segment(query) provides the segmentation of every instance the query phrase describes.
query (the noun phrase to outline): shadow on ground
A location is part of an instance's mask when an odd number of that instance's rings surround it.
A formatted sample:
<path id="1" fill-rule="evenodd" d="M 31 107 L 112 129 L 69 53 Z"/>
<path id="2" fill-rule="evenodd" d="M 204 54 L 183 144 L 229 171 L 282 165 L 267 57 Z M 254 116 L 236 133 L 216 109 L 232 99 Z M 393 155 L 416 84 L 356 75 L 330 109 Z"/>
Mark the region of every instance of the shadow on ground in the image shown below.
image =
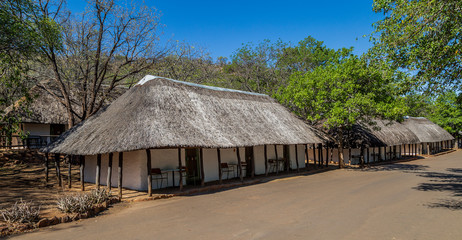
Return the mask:
<path id="1" fill-rule="evenodd" d="M 393 164 L 383 165 L 373 166 L 365 168 L 359 169 L 355 169 L 358 171 L 370 172 L 389 171 L 394 171 L 411 172 L 415 173 L 416 172 L 423 171 L 429 168 L 428 167 L 428 166 L 416 164 L 395 163 Z"/>
<path id="2" fill-rule="evenodd" d="M 462 169 L 458 168 L 450 168 L 443 172 L 423 172 L 418 174 L 418 176 L 423 177 L 429 179 L 430 182 L 420 183 L 417 187 L 413 188 L 420 191 L 431 191 L 446 192 L 451 194 L 452 198 L 443 199 L 438 202 L 432 203 L 427 205 L 428 207 L 433 208 L 444 208 L 452 210 L 462 210 L 462 193 Z M 455 174 L 460 172 L 461 174 Z"/>

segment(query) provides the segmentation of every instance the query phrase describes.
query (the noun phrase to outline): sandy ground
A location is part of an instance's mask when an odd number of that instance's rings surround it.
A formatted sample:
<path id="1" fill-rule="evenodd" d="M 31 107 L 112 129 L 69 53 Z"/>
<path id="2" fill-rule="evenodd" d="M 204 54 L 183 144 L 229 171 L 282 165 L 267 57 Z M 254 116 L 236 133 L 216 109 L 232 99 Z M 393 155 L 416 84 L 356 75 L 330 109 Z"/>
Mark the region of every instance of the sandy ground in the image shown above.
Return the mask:
<path id="1" fill-rule="evenodd" d="M 207 194 L 153 201 L 118 205 L 99 217 L 42 229 L 36 232 L 14 236 L 13 239 L 462 239 L 462 150 L 450 154 L 416 161 L 368 168 L 363 170 L 357 169 L 336 170 L 313 175 L 284 178 L 260 184 Z"/>

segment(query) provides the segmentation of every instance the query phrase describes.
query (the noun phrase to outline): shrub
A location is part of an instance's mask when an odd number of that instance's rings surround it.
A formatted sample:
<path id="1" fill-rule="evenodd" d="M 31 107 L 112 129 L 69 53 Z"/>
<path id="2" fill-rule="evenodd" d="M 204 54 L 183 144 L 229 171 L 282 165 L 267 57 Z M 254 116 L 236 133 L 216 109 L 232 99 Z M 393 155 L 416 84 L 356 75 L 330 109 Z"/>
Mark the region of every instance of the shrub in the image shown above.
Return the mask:
<path id="1" fill-rule="evenodd" d="M 109 199 L 112 193 L 103 188 L 99 190 L 95 189 L 87 193 L 78 194 L 70 195 L 65 195 L 58 198 L 57 203 L 57 207 L 61 212 L 68 213 L 84 213 L 91 209 L 95 205 L 101 204 Z"/>
<path id="2" fill-rule="evenodd" d="M 2 210 L 1 213 L 4 220 L 9 223 L 31 223 L 35 222 L 39 220 L 40 209 L 40 205 L 39 207 L 35 207 L 32 201 L 28 202 L 24 201 L 21 199 L 22 200 L 16 202 L 12 207 L 5 209 Z"/>
<path id="3" fill-rule="evenodd" d="M 88 194 L 75 194 L 73 195 L 65 195 L 61 197 L 58 198 L 57 203 L 57 207 L 61 212 L 68 213 L 83 213 L 87 212 L 91 208 L 93 204 Z"/>
<path id="4" fill-rule="evenodd" d="M 89 196 L 93 204 L 103 204 L 101 203 L 108 201 L 111 196 L 111 192 L 106 189 L 107 188 L 101 188 L 98 190 L 99 189 L 94 189 L 90 191 Z"/>

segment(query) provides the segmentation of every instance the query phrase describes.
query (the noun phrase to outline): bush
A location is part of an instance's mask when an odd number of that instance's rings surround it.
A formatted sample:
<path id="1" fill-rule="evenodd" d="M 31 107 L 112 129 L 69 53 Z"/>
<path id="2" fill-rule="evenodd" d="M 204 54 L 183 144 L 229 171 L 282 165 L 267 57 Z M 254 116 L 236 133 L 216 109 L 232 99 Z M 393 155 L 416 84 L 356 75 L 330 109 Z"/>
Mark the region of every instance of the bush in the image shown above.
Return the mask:
<path id="1" fill-rule="evenodd" d="M 59 197 L 57 203 L 57 207 L 61 212 L 68 213 L 84 213 L 88 211 L 93 205 L 93 204 L 88 195 L 89 194 L 77 194 L 73 195 L 65 195 L 61 197 Z"/>
<path id="2" fill-rule="evenodd" d="M 90 191 L 89 196 L 93 204 L 103 204 L 101 203 L 108 201 L 111 196 L 111 192 L 106 189 L 107 188 L 101 188 L 98 190 L 99 189 L 94 189 Z"/>
<path id="3" fill-rule="evenodd" d="M 40 207 L 35 207 L 32 201 L 28 202 L 24 201 L 21 198 L 21 200 L 15 203 L 12 207 L 2 210 L 1 213 L 4 220 L 9 223 L 31 223 L 39 221 Z"/>
<path id="4" fill-rule="evenodd" d="M 58 198 L 57 203 L 57 207 L 61 212 L 68 213 L 84 213 L 91 209 L 95 205 L 101 204 L 109 199 L 112 193 L 103 188 L 99 189 L 92 190 L 88 193 L 77 194 L 71 195 L 65 195 Z"/>

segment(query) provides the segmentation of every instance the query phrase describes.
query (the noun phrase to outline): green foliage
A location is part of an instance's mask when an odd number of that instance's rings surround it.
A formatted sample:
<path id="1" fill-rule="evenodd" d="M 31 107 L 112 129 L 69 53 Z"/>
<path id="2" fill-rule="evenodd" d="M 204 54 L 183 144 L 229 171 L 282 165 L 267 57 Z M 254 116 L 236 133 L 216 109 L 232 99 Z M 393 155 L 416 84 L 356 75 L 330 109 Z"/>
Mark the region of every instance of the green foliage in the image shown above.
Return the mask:
<path id="1" fill-rule="evenodd" d="M 304 73 L 296 73 L 291 76 L 287 87 L 280 90 L 277 99 L 294 108 L 297 114 L 305 118 L 313 124 L 322 121 L 324 126 L 327 130 L 335 128 L 347 129 L 359 121 L 370 122 L 375 118 L 393 119 L 398 120 L 404 115 L 405 111 L 404 102 L 400 99 L 396 97 L 397 88 L 395 82 L 395 74 L 382 65 L 371 65 L 364 59 L 354 56 L 338 59 L 338 63 L 332 63 L 317 67 L 313 71 Z"/>
<path id="2" fill-rule="evenodd" d="M 461 89 L 462 62 L 461 57 L 462 41 L 462 2 L 457 0 L 442 1 L 432 0 L 417 1 L 413 0 L 374 0 L 373 11 L 384 13 L 385 18 L 374 24 L 375 30 L 372 40 L 374 44 L 373 51 L 379 54 L 383 54 L 395 67 L 408 69 L 415 74 L 413 79 L 419 86 L 431 93 L 436 92 L 442 92 L 449 88 L 456 88 Z"/>
<path id="3" fill-rule="evenodd" d="M 404 100 L 406 107 L 407 105 L 407 110 L 406 115 L 416 117 L 428 117 L 430 114 L 432 110 L 433 105 L 433 101 L 432 98 L 424 94 L 421 94 L 414 91 L 411 92 L 405 95 Z"/>
<path id="4" fill-rule="evenodd" d="M 429 119 L 442 127 L 447 131 L 453 135 L 457 135 L 462 129 L 462 105 L 459 101 L 461 95 L 458 96 L 454 91 L 451 91 L 438 96 L 434 102 Z"/>
<path id="5" fill-rule="evenodd" d="M 286 86 L 290 75 L 296 72 L 306 72 L 311 71 L 317 67 L 323 65 L 330 63 L 337 63 L 351 54 L 352 50 L 344 48 L 337 51 L 326 47 L 322 41 L 318 41 L 309 35 L 308 37 L 293 46 L 289 43 L 285 43 L 279 40 L 273 44 L 269 39 L 257 44 L 247 43 L 237 50 L 231 57 L 231 62 L 224 65 L 224 78 L 231 82 L 230 86 L 247 91 L 263 93 L 270 95 L 275 94 L 279 88 Z"/>
<path id="6" fill-rule="evenodd" d="M 322 41 L 318 41 L 309 35 L 308 37 L 298 43 L 298 45 L 292 47 L 290 46 L 285 47 L 279 57 L 277 66 L 280 70 L 289 73 L 289 75 L 295 72 L 306 72 L 311 71 L 317 67 L 323 65 L 330 63 L 337 63 L 343 59 L 351 54 L 352 48 L 347 49 L 343 48 L 337 51 L 333 49 L 327 48 Z"/>
<path id="7" fill-rule="evenodd" d="M 17 111 L 27 112 L 27 108 L 33 98 L 28 91 L 31 84 L 28 75 L 30 60 L 37 56 L 41 48 L 49 46 L 58 47 L 60 43 L 59 28 L 56 23 L 42 16 L 38 10 L 34 2 L 29 0 L 0 1 L 0 110 L 0 122 L 4 123 L 1 131 L 9 137 L 14 133 L 20 133 L 19 130 L 20 117 L 14 114 Z M 53 42 L 44 42 L 39 33 L 39 29 L 45 29 L 47 34 L 52 35 Z M 9 114 L 5 114 L 4 109 L 9 106 L 13 106 Z M 14 104 L 19 98 L 21 101 Z"/>
<path id="8" fill-rule="evenodd" d="M 231 57 L 231 63 L 224 67 L 224 71 L 228 76 L 229 80 L 240 89 L 253 92 L 265 93 L 270 95 L 275 92 L 280 84 L 280 78 L 277 74 L 276 67 L 279 56 L 285 46 L 285 44 L 279 41 L 273 45 L 269 40 L 265 40 L 257 45 L 251 43 L 243 44 L 243 46 L 236 51 Z"/>

